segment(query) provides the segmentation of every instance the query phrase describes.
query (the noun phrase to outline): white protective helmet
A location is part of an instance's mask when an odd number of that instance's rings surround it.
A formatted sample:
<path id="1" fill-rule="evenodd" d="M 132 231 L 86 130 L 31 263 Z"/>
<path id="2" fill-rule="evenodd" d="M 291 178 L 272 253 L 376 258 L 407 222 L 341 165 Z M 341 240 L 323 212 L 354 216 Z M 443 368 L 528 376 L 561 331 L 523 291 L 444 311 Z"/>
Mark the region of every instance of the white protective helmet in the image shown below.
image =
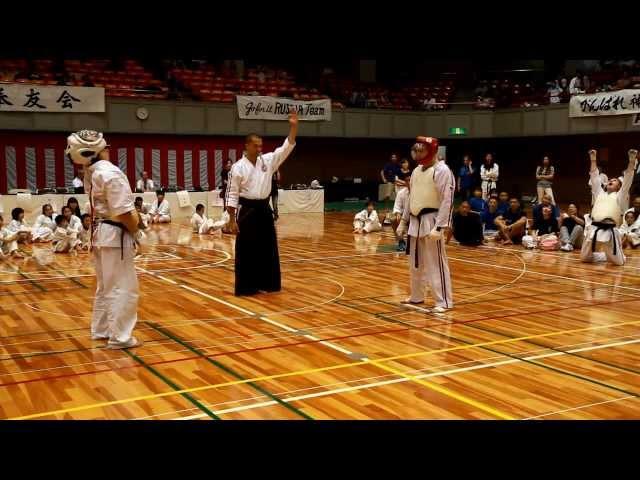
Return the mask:
<path id="1" fill-rule="evenodd" d="M 82 130 L 70 135 L 67 139 L 67 147 L 64 154 L 69 157 L 74 164 L 86 166 L 96 161 L 99 153 L 109 146 L 101 133 L 91 130 Z"/>

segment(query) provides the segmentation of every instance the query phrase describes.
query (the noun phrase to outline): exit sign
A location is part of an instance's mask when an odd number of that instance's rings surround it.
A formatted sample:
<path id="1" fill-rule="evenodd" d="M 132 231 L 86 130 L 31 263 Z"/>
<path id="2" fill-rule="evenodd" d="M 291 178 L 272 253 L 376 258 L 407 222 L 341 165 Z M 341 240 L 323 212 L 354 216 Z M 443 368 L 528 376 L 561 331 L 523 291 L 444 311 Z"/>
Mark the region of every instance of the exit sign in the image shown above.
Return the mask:
<path id="1" fill-rule="evenodd" d="M 467 135 L 467 130 L 466 128 L 456 127 L 451 127 L 453 128 L 449 128 L 449 135 L 452 136 L 456 136 Z"/>

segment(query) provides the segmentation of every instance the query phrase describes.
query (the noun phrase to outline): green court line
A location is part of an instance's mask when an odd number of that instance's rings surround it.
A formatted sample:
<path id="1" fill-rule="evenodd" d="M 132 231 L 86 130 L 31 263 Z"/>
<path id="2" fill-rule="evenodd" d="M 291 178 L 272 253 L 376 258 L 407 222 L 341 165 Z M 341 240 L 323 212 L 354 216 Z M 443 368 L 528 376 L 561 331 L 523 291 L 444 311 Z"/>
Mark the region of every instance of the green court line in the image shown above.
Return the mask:
<path id="1" fill-rule="evenodd" d="M 188 349 L 204 359 L 208 362 L 239 380 L 247 380 L 242 376 L 232 369 L 209 357 L 198 349 L 193 347 L 178 337 L 163 328 L 149 322 L 144 322 L 149 326 L 163 335 Z M 247 382 L 251 387 L 275 401 L 286 408 L 307 420 L 313 420 L 313 418 L 307 414 L 290 404 L 284 401 L 265 389 L 253 382 Z"/>
<path id="2" fill-rule="evenodd" d="M 123 351 L 166 384 L 176 391 L 184 390 L 183 388 L 176 384 L 151 366 L 146 363 L 139 357 L 127 349 Z M 214 420 L 220 420 L 220 418 L 214 413 L 188 393 L 179 393 L 182 396 L 195 406 Z"/>

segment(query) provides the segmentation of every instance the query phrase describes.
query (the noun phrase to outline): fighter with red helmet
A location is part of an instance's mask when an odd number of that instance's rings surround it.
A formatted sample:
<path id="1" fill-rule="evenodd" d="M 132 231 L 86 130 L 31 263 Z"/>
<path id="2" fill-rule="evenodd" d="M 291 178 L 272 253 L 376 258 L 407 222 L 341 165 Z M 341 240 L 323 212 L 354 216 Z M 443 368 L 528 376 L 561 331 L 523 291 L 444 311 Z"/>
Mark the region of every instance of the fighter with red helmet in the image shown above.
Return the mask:
<path id="1" fill-rule="evenodd" d="M 441 313 L 453 307 L 450 273 L 445 248 L 443 230 L 449 228 L 451 223 L 455 185 L 454 175 L 444 161 L 438 161 L 438 138 L 419 136 L 411 151 L 412 158 L 419 164 L 414 170 L 411 176 L 409 199 L 397 232 L 400 238 L 408 228 L 408 242 L 407 252 L 410 257 L 411 289 L 411 296 L 402 303 L 419 304 L 424 303 L 425 283 L 429 285 L 435 304 L 432 312 Z"/>

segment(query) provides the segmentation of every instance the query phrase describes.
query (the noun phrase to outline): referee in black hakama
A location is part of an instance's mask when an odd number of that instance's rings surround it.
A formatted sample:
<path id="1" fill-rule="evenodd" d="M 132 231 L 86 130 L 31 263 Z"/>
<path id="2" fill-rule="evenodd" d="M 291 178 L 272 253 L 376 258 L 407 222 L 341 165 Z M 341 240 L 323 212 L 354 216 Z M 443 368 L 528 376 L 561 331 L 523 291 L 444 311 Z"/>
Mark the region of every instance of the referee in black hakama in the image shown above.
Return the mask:
<path id="1" fill-rule="evenodd" d="M 236 234 L 235 253 L 235 295 L 253 295 L 260 291 L 271 292 L 281 291 L 281 277 L 277 239 L 273 211 L 269 203 L 273 176 L 292 151 L 295 145 L 298 125 L 298 118 L 295 112 L 289 115 L 290 132 L 283 144 L 273 152 L 262 154 L 262 138 L 255 134 L 247 135 L 245 142 L 245 151 L 243 157 L 233 165 L 229 173 L 226 197 L 226 209 L 230 216 L 229 231 Z"/>

